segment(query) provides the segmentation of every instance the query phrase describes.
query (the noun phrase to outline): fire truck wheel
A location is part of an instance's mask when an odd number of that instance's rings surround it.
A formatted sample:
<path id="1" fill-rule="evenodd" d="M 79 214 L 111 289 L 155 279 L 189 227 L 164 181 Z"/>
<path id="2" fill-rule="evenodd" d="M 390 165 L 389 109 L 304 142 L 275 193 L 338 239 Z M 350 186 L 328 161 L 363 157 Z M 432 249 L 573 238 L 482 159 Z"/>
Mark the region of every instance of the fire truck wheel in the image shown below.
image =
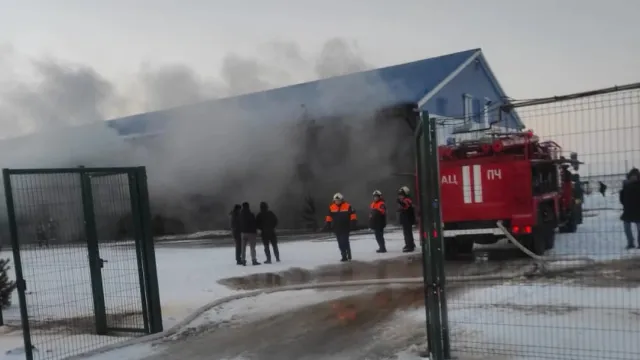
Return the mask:
<path id="1" fill-rule="evenodd" d="M 545 237 L 545 232 L 540 229 L 535 229 L 532 234 L 527 236 L 522 239 L 522 243 L 525 247 L 536 255 L 544 255 L 547 247 L 547 241 Z"/>
<path id="2" fill-rule="evenodd" d="M 549 250 L 554 248 L 555 246 L 555 234 L 556 236 L 555 230 L 554 228 L 550 226 L 548 232 L 546 239 L 546 249 Z"/>
<path id="3" fill-rule="evenodd" d="M 464 240 L 460 240 L 455 238 L 446 238 L 445 241 L 445 258 L 448 260 L 453 260 L 457 259 L 459 255 L 467 255 L 472 253 L 473 247 L 473 241 Z"/>
<path id="4" fill-rule="evenodd" d="M 570 216 L 569 220 L 558 229 L 562 233 L 575 233 L 577 230 L 577 224 L 575 218 L 572 216 Z"/>

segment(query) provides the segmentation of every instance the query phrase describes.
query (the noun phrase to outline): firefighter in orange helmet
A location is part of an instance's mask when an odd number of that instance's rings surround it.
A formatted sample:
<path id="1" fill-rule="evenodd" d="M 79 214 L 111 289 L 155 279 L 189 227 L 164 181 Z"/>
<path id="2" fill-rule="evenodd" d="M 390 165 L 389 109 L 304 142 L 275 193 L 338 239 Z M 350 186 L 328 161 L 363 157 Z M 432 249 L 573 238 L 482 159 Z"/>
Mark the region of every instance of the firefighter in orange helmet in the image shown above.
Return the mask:
<path id="1" fill-rule="evenodd" d="M 355 229 L 357 220 L 356 213 L 348 202 L 344 201 L 343 194 L 337 193 L 333 196 L 333 200 L 329 208 L 329 212 L 325 220 L 325 230 L 332 230 L 336 237 L 342 258 L 340 259 L 343 262 L 352 260 L 349 236 L 352 229 Z"/>
<path id="2" fill-rule="evenodd" d="M 369 228 L 373 230 L 377 242 L 379 247 L 376 253 L 387 253 L 386 246 L 384 236 L 384 229 L 386 226 L 386 208 L 385 201 L 383 200 L 381 191 L 375 190 L 373 193 L 373 200 L 370 206 Z"/>

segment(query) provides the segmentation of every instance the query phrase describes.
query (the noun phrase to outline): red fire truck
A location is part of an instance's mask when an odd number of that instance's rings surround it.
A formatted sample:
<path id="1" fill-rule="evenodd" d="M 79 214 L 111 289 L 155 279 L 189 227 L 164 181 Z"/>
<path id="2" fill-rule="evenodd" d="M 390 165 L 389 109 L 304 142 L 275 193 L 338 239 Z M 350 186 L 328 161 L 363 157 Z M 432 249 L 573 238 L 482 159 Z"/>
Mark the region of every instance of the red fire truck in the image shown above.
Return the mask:
<path id="1" fill-rule="evenodd" d="M 541 141 L 532 131 L 506 134 L 490 134 L 480 139 L 464 141 L 454 145 L 439 147 L 440 180 L 445 252 L 449 257 L 471 252 L 474 244 L 492 244 L 505 237 L 503 230 L 496 226 L 499 220 L 523 246 L 539 256 L 554 246 L 556 229 L 562 232 L 575 232 L 581 212 L 576 208 L 582 204 L 574 198 L 572 178 L 569 167 L 578 168 L 577 155 L 573 152 L 568 160 L 561 155 L 562 148 L 553 141 Z"/>

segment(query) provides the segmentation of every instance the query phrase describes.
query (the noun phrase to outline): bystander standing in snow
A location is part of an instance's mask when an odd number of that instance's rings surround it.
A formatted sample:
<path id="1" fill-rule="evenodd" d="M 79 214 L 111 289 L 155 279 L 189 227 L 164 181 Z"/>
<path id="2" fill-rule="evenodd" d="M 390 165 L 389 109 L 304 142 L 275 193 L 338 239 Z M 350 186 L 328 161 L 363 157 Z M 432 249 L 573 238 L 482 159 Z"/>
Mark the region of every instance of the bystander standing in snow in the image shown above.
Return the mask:
<path id="1" fill-rule="evenodd" d="M 604 197 L 606 193 L 607 187 L 604 183 L 600 181 L 599 184 L 599 191 L 602 195 Z"/>
<path id="2" fill-rule="evenodd" d="M 242 243 L 242 252 L 241 256 L 242 260 L 242 265 L 246 265 L 246 248 L 249 244 L 251 255 L 253 265 L 261 265 L 257 260 L 256 248 L 257 228 L 257 223 L 255 215 L 251 210 L 248 202 L 244 202 L 241 207 L 239 218 L 239 228 L 241 233 Z"/>
<path id="3" fill-rule="evenodd" d="M 229 215 L 230 221 L 230 226 L 234 240 L 235 246 L 235 253 L 236 261 L 237 265 L 243 265 L 242 260 L 242 242 L 239 221 L 239 216 L 241 208 L 240 204 L 236 204 L 232 210 Z"/>
<path id="4" fill-rule="evenodd" d="M 640 248 L 640 170 L 633 168 L 627 175 L 627 179 L 624 181 L 622 190 L 620 192 L 620 201 L 623 207 L 623 212 L 621 218 L 624 225 L 624 230 L 627 240 L 627 249 L 631 249 L 635 247 L 635 243 L 632 228 L 632 224 L 634 224 L 638 233 L 638 248 Z"/>
<path id="5" fill-rule="evenodd" d="M 273 247 L 273 253 L 277 262 L 280 262 L 280 255 L 277 241 L 276 228 L 278 224 L 278 219 L 274 212 L 270 210 L 266 202 L 260 202 L 260 210 L 256 216 L 257 226 L 261 233 L 261 237 L 263 242 L 266 259 L 265 264 L 271 264 L 271 254 L 270 247 Z"/>

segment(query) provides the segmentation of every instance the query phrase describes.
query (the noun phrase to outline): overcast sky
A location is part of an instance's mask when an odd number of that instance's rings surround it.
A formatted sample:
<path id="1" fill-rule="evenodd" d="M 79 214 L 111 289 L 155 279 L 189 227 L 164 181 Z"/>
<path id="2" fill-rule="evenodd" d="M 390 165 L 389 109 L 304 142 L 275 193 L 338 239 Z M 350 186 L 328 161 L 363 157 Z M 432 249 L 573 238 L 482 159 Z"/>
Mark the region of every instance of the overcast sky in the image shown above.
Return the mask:
<path id="1" fill-rule="evenodd" d="M 329 38 L 338 36 L 356 42 L 366 60 L 376 66 L 390 65 L 472 48 L 481 47 L 501 83 L 510 96 L 517 98 L 544 96 L 640 81 L 640 1 L 634 0 L 375 0 L 272 0 L 266 1 L 228 0 L 0 0 L 0 43 L 22 54 L 35 57 L 46 56 L 90 65 L 113 82 L 137 71 L 141 64 L 185 63 L 202 75 L 215 77 L 219 73 L 223 56 L 231 52 L 258 56 L 262 45 L 272 41 L 295 41 L 305 50 L 315 51 Z"/>

